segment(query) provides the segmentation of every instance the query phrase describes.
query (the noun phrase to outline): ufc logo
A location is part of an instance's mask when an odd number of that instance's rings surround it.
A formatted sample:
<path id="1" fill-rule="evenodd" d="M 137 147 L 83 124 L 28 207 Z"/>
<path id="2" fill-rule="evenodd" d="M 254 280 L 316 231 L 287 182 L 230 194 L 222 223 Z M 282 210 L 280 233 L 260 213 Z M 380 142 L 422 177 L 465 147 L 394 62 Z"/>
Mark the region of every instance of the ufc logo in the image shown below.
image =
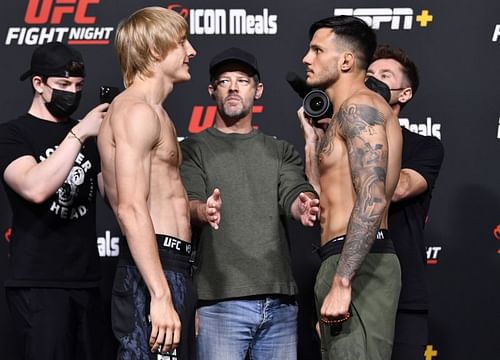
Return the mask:
<path id="1" fill-rule="evenodd" d="M 194 106 L 188 126 L 188 132 L 192 134 L 198 133 L 212 126 L 214 122 L 217 109 L 216 106 L 206 106 L 206 111 L 204 106 Z M 252 113 L 259 113 L 263 112 L 263 106 L 253 106 Z M 203 115 L 204 109 L 205 111 L 204 116 Z"/>
<path id="2" fill-rule="evenodd" d="M 87 16 L 87 11 L 90 4 L 98 4 L 101 0 L 29 0 L 24 19 L 26 24 L 44 24 L 48 23 L 53 24 L 60 24 L 64 16 L 73 15 L 74 24 L 94 24 L 96 19 L 95 17 Z"/>

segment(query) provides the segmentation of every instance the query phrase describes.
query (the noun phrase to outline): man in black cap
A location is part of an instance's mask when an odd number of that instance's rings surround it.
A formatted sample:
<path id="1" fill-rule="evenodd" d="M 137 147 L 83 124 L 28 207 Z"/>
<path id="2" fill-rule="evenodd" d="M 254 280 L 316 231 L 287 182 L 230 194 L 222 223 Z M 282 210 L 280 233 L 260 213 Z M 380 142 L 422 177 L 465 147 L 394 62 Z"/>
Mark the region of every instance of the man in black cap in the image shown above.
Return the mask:
<path id="1" fill-rule="evenodd" d="M 197 342 L 199 359 L 244 359 L 247 355 L 252 359 L 296 359 L 297 331 L 297 306 L 294 296 L 298 290 L 292 275 L 284 220 L 285 216 L 292 217 L 306 226 L 312 226 L 317 219 L 319 211 L 317 195 L 304 176 L 302 159 L 289 143 L 264 134 L 252 126 L 252 109 L 255 101 L 262 96 L 263 87 L 256 59 L 252 54 L 237 48 L 230 48 L 215 56 L 210 63 L 209 95 L 216 101 L 217 111 L 214 126 L 181 142 L 183 154 L 182 176 L 190 202 L 191 221 L 199 244 L 199 270 L 195 275 L 198 293 L 199 332 Z"/>
<path id="2" fill-rule="evenodd" d="M 30 69 L 21 76 L 21 81 L 30 78 L 34 94 L 28 113 L 0 126 L 0 167 L 3 181 L 13 214 L 12 234 L 10 244 L 10 272 L 5 285 L 7 300 L 22 346 L 24 359 L 98 359 L 98 339 L 100 335 L 100 304 L 99 287 L 100 273 L 95 230 L 96 200 L 100 163 L 95 142 L 90 138 L 96 135 L 108 104 L 98 105 L 80 121 L 69 118 L 79 105 L 85 72 L 81 54 L 69 46 L 55 42 L 39 46 L 32 55 Z"/>

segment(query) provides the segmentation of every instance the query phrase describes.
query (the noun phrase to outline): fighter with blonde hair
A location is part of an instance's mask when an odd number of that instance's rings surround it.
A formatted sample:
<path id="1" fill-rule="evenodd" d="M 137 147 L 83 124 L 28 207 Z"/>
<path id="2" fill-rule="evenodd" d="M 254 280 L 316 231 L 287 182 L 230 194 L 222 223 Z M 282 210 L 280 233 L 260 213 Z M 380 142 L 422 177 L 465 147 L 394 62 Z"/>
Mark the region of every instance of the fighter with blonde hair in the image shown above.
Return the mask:
<path id="1" fill-rule="evenodd" d="M 121 245 L 120 258 L 113 286 L 112 309 L 113 330 L 120 343 L 118 359 L 142 359 L 168 352 L 172 359 L 190 359 L 195 355 L 194 326 L 196 295 L 190 278 L 191 233 L 188 201 L 179 173 L 181 158 L 174 125 L 162 105 L 176 84 L 190 80 L 189 62 L 196 54 L 187 37 L 187 24 L 183 17 L 173 11 L 159 7 L 149 7 L 137 11 L 119 24 L 116 37 L 116 47 L 126 88 L 112 103 L 99 132 L 98 141 L 105 187 L 110 204 L 117 218 L 125 240 Z"/>

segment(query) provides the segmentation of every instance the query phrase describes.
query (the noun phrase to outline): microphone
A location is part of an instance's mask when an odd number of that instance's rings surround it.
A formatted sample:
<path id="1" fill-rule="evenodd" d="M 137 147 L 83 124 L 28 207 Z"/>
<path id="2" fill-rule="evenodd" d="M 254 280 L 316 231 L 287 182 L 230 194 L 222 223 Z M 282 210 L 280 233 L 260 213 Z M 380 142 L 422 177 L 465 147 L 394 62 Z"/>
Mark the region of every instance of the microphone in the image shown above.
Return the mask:
<path id="1" fill-rule="evenodd" d="M 305 80 L 293 72 L 288 72 L 286 76 L 286 79 L 289 84 L 292 88 L 300 97 L 300 98 L 304 98 L 312 89 L 311 87 L 307 85 Z"/>

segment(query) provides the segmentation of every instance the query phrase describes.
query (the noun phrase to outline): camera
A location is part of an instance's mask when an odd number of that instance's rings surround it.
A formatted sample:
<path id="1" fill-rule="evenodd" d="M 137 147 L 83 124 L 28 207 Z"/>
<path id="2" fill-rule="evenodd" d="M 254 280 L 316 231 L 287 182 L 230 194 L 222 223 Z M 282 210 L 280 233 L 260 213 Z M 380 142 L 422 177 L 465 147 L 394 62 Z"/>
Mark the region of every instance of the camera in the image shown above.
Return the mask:
<path id="1" fill-rule="evenodd" d="M 106 103 L 111 103 L 114 98 L 120 93 L 120 91 L 117 87 L 109 86 L 100 86 L 99 95 L 100 102 L 101 104 Z"/>
<path id="2" fill-rule="evenodd" d="M 331 102 L 327 94 L 323 91 L 319 89 L 313 89 L 303 97 L 303 104 L 304 114 L 314 122 L 324 118 L 331 118 L 333 114 L 333 107 Z"/>

